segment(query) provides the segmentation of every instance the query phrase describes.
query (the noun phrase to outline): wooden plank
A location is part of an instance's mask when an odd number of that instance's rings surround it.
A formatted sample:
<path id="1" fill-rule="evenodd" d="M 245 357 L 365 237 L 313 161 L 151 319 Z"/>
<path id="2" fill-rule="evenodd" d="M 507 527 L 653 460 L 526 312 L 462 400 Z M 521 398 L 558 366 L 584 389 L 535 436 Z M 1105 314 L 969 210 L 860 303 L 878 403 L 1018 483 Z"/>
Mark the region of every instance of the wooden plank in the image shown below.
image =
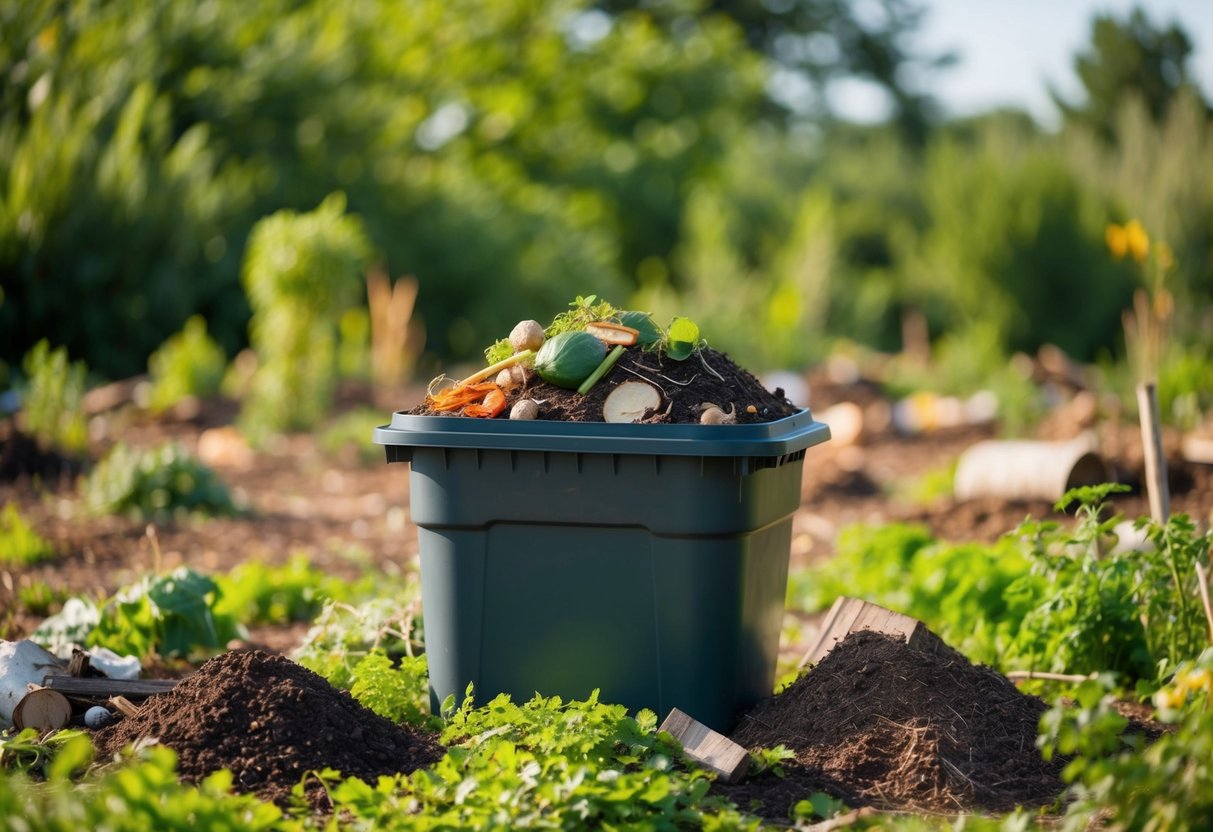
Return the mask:
<path id="1" fill-rule="evenodd" d="M 940 645 L 939 639 L 920 622 L 910 617 L 859 599 L 844 596 L 837 599 L 824 619 L 818 637 L 810 646 L 799 664 L 801 668 L 819 663 L 833 647 L 854 631 L 869 630 L 894 636 L 903 636 L 909 645 L 932 652 Z"/>
<path id="2" fill-rule="evenodd" d="M 178 680 L 121 680 L 105 678 L 76 678 L 65 676 L 47 676 L 43 681 L 44 687 L 58 691 L 71 698 L 106 700 L 116 696 L 122 696 L 134 701 L 146 699 L 150 696 L 170 691 L 178 684 Z"/>
<path id="3" fill-rule="evenodd" d="M 668 732 L 680 741 L 686 754 L 701 766 L 715 772 L 726 782 L 735 782 L 743 776 L 750 762 L 748 750 L 675 708 L 671 710 L 659 730 Z"/>
<path id="4" fill-rule="evenodd" d="M 1166 524 L 1170 511 L 1170 496 L 1167 475 L 1167 463 L 1162 444 L 1161 423 L 1156 386 L 1153 382 L 1137 385 L 1137 396 L 1143 445 L 1147 489 L 1152 518 L 1156 523 Z"/>
<path id="5" fill-rule="evenodd" d="M 107 705 L 111 710 L 119 712 L 128 717 L 132 717 L 137 715 L 141 706 L 137 706 L 124 696 L 114 696 L 107 700 Z"/>

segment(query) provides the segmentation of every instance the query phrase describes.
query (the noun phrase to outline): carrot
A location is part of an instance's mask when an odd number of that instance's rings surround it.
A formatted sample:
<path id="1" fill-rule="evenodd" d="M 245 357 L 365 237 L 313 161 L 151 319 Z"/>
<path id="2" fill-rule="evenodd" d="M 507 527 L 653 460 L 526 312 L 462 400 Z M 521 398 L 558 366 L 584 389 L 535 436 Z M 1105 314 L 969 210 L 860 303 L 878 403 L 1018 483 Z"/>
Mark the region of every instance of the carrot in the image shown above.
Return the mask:
<path id="1" fill-rule="evenodd" d="M 504 410 L 506 405 L 506 395 L 494 384 L 492 390 L 488 391 L 484 398 L 483 404 L 474 404 L 467 406 L 464 410 L 464 415 L 469 417 L 494 418 Z"/>

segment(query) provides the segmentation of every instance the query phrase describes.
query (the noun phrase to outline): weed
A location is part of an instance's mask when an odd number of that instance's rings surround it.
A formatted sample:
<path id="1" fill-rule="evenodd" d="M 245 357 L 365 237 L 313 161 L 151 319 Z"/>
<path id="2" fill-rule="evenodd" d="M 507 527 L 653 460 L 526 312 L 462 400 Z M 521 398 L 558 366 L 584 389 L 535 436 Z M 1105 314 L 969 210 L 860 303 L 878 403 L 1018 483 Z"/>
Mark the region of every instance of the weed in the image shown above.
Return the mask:
<path id="1" fill-rule="evenodd" d="M 0 565 L 13 566 L 29 566 L 53 558 L 55 554 L 55 548 L 34 529 L 21 515 L 16 505 L 9 503 L 0 514 Z"/>
<path id="2" fill-rule="evenodd" d="M 99 514 L 125 514 L 140 518 L 161 517 L 180 512 L 214 515 L 230 514 L 236 511 L 226 486 L 211 469 L 191 456 L 179 444 L 166 444 L 152 450 L 137 450 L 119 442 L 81 484 L 81 493 L 87 510 Z"/>
<path id="3" fill-rule="evenodd" d="M 194 396 L 199 397 L 211 395 L 217 391 L 224 376 L 226 361 L 222 348 L 208 335 L 205 319 L 198 314 L 189 318 L 181 331 L 171 337 L 148 358 L 148 368 L 152 385 L 147 406 L 155 413 L 163 412 L 187 397 Z"/>
<path id="4" fill-rule="evenodd" d="M 45 449 L 56 448 L 72 453 L 82 452 L 87 447 L 88 437 L 83 402 L 85 387 L 86 365 L 81 361 L 70 364 L 65 346 L 52 351 L 44 338 L 36 344 L 24 357 L 23 366 L 28 382 L 24 403 L 25 427 Z"/>

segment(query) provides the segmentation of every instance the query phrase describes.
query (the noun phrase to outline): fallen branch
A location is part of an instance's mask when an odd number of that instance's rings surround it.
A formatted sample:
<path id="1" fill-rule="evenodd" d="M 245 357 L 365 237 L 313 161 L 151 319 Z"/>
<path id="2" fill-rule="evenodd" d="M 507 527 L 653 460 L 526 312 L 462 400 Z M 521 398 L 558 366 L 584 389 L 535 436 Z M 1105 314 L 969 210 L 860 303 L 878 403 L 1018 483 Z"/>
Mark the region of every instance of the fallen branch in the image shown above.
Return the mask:
<path id="1" fill-rule="evenodd" d="M 1097 678 L 1097 674 L 1093 672 L 1087 675 L 1071 674 L 1027 670 L 1007 671 L 1006 677 L 1013 680 L 1018 679 L 1032 680 L 1034 679 L 1075 683 L 1079 683 Z"/>

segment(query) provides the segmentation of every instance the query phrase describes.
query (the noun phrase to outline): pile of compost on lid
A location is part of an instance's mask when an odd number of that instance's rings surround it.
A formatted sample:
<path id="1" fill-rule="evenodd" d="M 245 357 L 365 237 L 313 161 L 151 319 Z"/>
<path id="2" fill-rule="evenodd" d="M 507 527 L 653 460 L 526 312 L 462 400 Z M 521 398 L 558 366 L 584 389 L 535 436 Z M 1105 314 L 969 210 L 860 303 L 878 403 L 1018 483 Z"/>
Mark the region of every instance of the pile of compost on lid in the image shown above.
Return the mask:
<path id="1" fill-rule="evenodd" d="M 505 391 L 507 406 L 499 418 L 508 418 L 512 406 L 520 400 L 529 399 L 539 403 L 539 418 L 543 420 L 577 422 L 603 422 L 603 402 L 617 386 L 628 381 L 642 381 L 656 387 L 661 397 L 659 408 L 638 420 L 642 423 L 697 423 L 701 420 L 702 404 L 714 404 L 727 413 L 733 413 L 737 424 L 768 422 L 792 415 L 798 408 L 786 398 L 782 389 L 769 392 L 756 377 L 736 364 L 725 354 L 704 346 L 686 359 L 674 360 L 660 352 L 629 346 L 606 375 L 586 395 L 547 383 L 534 373 L 530 373 L 523 385 Z M 440 415 L 425 402 L 409 412 L 415 415 Z"/>
<path id="2" fill-rule="evenodd" d="M 804 789 L 788 788 L 788 799 L 803 800 L 812 790 L 833 793 L 851 805 L 934 812 L 1009 811 L 1018 806 L 1040 806 L 1052 802 L 1064 788 L 1060 776 L 1063 760 L 1044 761 L 1035 745 L 1040 716 L 1048 708 L 1042 700 L 1019 691 L 1006 677 L 986 667 L 976 665 L 941 641 L 925 650 L 908 645 L 903 638 L 859 630 L 838 643 L 817 666 L 774 697 L 742 716 L 731 738 L 750 749 L 783 745 L 796 753 L 789 778 Z M 753 780 L 721 790 L 743 805 L 753 797 L 765 804 L 764 813 L 787 818 L 788 806 L 771 806 L 780 795 L 767 794 L 762 781 Z"/>
<path id="3" fill-rule="evenodd" d="M 331 768 L 374 784 L 377 776 L 406 773 L 435 763 L 445 752 L 433 737 L 378 716 L 316 674 L 284 658 L 257 651 L 228 653 L 210 660 L 170 692 L 150 697 L 138 713 L 98 732 L 93 738 L 99 760 L 109 759 L 127 745 L 153 737 L 179 754 L 178 771 L 183 780 L 194 782 L 221 768 L 230 769 L 234 775 L 233 789 L 283 804 L 306 773 Z M 307 795 L 318 808 L 325 808 L 323 790 L 314 783 Z"/>

